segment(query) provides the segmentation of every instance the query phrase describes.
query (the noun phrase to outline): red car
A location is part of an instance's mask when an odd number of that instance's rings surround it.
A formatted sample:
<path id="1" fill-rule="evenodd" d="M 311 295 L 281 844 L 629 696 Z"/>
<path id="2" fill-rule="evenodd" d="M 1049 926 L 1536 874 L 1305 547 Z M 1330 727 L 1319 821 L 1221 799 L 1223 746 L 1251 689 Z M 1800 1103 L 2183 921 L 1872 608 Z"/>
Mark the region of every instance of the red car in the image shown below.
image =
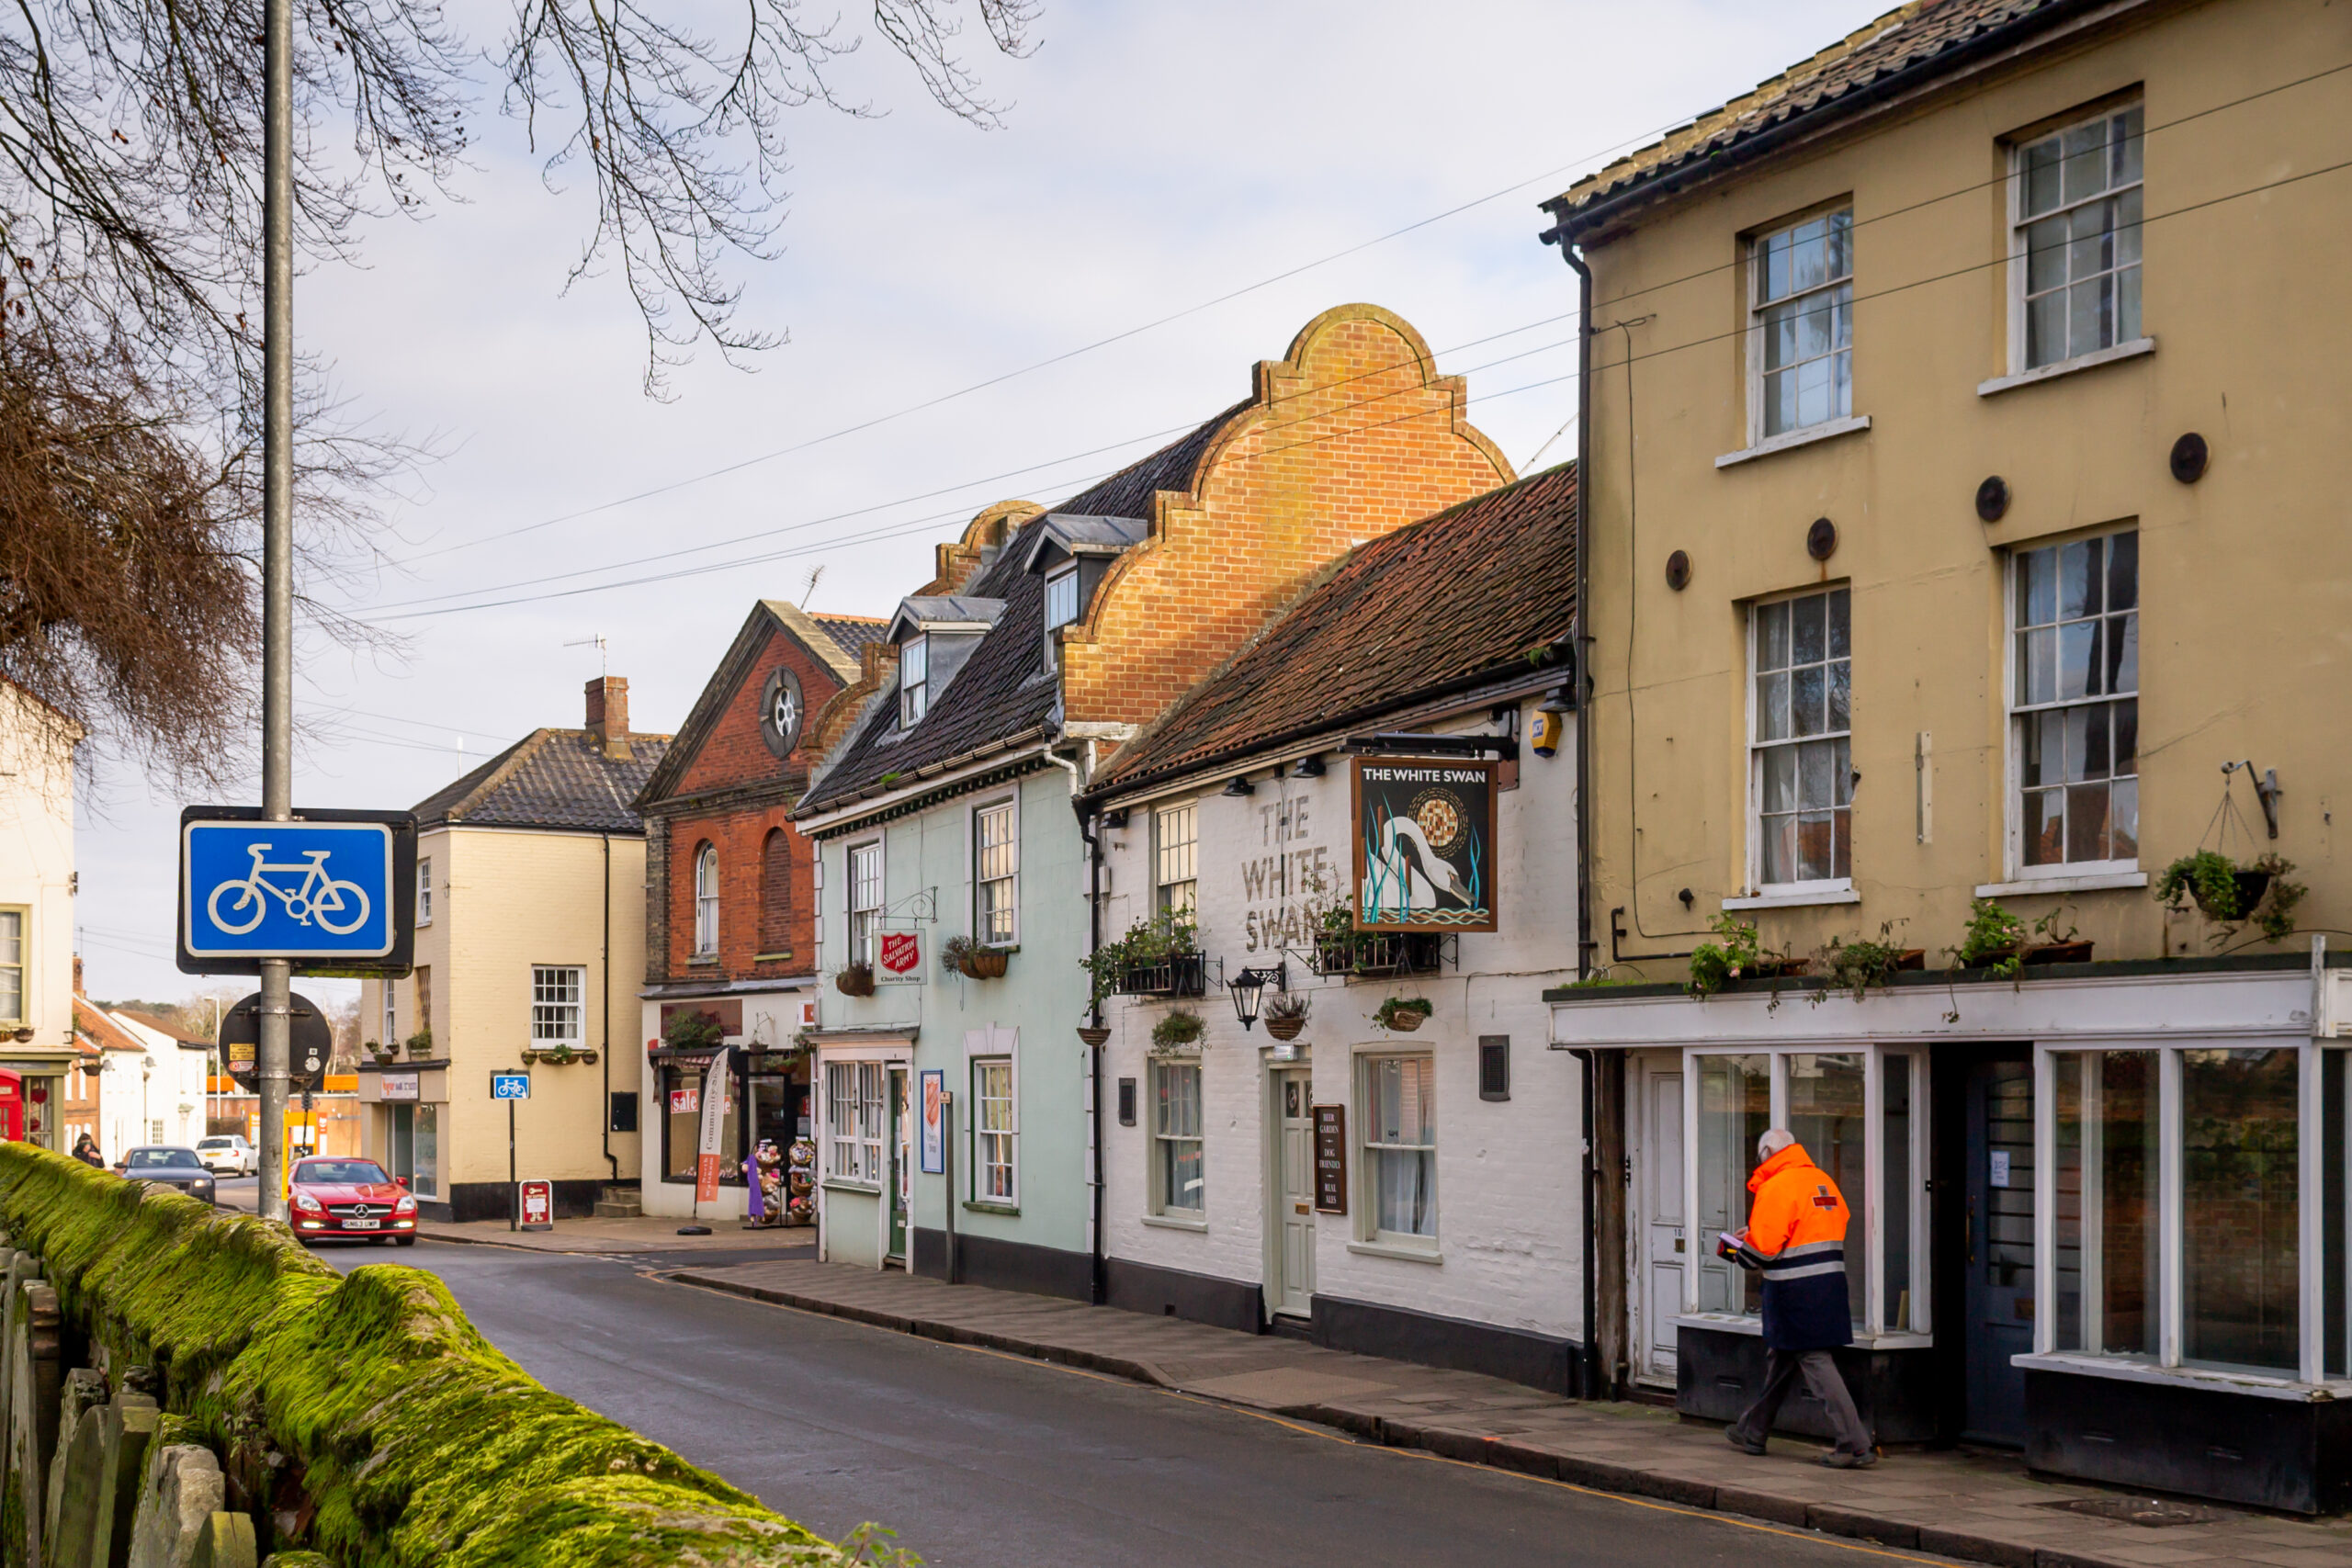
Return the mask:
<path id="1" fill-rule="evenodd" d="M 416 1201 L 402 1183 L 390 1177 L 374 1160 L 346 1156 L 313 1156 L 298 1161 L 289 1174 L 289 1216 L 298 1237 L 306 1245 L 321 1237 L 388 1241 L 405 1247 L 415 1242 Z"/>

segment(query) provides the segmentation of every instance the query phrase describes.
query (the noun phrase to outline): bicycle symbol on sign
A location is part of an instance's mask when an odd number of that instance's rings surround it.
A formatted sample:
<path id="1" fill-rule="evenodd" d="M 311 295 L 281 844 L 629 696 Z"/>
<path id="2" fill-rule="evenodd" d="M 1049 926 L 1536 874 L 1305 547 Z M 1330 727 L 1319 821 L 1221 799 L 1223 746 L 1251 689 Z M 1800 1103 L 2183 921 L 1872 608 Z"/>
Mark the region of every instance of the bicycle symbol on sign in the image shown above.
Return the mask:
<path id="1" fill-rule="evenodd" d="M 357 883 L 328 877 L 323 864 L 332 850 L 308 851 L 302 862 L 268 863 L 263 858 L 270 845 L 257 842 L 247 847 L 254 864 L 246 879 L 220 883 L 207 903 L 211 922 L 224 934 L 240 935 L 256 929 L 267 912 L 266 894 L 275 895 L 300 924 L 315 924 L 333 935 L 345 935 L 358 929 L 368 918 L 370 907 L 367 892 Z M 266 873 L 301 874 L 300 883 L 292 892 L 265 878 Z M 232 892 L 237 896 L 224 914 L 222 899 Z"/>

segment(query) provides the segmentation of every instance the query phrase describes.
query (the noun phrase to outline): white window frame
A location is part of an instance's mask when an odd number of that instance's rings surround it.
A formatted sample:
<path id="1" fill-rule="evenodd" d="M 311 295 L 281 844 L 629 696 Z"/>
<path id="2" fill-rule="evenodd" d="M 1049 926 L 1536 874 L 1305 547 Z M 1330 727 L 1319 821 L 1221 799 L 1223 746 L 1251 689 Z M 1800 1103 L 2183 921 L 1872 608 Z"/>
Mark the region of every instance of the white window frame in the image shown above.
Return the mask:
<path id="1" fill-rule="evenodd" d="M 2026 862 L 2023 768 L 2023 715 L 2118 701 L 2127 694 L 2116 693 L 2030 705 L 2019 704 L 2018 579 L 2025 557 L 2044 548 L 2142 533 L 2138 522 L 2054 540 L 2023 542 L 2007 553 L 2003 576 L 2003 652 L 2001 672 L 2004 712 L 2005 857 L 2010 883 L 2133 874 L 2139 872 L 2139 856 L 2091 861 L 2062 861 L 2030 866 Z M 2145 576 L 2144 559 L 2135 562 L 2134 617 L 2144 618 L 2144 594 L 2138 590 Z M 2144 817 L 2144 803 L 2138 797 L 2135 770 L 2135 824 Z M 2136 707 L 2143 694 L 2136 669 L 2131 697 Z M 2109 732 L 2110 782 L 2113 737 Z M 2112 612 L 2102 609 L 2101 620 Z M 2140 643 L 2145 647 L 2143 626 Z"/>
<path id="2" fill-rule="evenodd" d="M 887 1179 L 888 1063 L 876 1058 L 833 1058 L 824 1060 L 823 1089 L 825 1142 L 825 1185 L 879 1190 Z"/>
<path id="3" fill-rule="evenodd" d="M 2012 139 L 2007 146 L 2008 163 L 2009 281 L 2008 288 L 2007 360 L 2011 376 L 2053 372 L 2076 365 L 2088 365 L 2147 343 L 2144 291 L 2141 299 L 2142 316 L 2130 337 L 2118 331 L 2112 342 L 2082 355 L 2064 355 L 2036 365 L 2030 362 L 2029 307 L 2030 257 L 2027 231 L 2031 224 L 2134 190 L 2142 192 L 2144 204 L 2146 134 L 2143 100 L 2135 96 L 2037 134 Z M 2030 219 L 2025 215 L 2027 155 L 2030 150 L 2064 136 L 2095 123 L 2107 122 L 2135 113 L 2140 115 L 2141 165 L 2139 177 L 2070 203 L 2061 196 L 2060 205 Z M 2140 262 L 2134 263 L 2144 278 L 2144 243 Z M 2144 235 L 2144 206 L 2138 227 Z M 2110 268 L 2105 276 L 2117 276 L 2120 269 Z"/>
<path id="4" fill-rule="evenodd" d="M 720 896 L 717 844 L 706 840 L 695 852 L 694 874 L 695 919 L 693 957 L 716 958 L 720 938 Z"/>
<path id="5" fill-rule="evenodd" d="M 909 731 L 922 721 L 928 709 L 930 673 L 928 667 L 928 641 L 926 636 L 919 634 L 908 638 L 900 645 L 899 661 L 899 728 Z M 921 663 L 921 679 L 909 680 L 910 663 Z"/>
<path id="6" fill-rule="evenodd" d="M 1850 584 L 1839 582 L 1763 598 L 1750 603 L 1747 620 L 1747 886 L 1769 897 L 1799 897 L 1851 890 L 1852 828 L 1852 698 L 1851 668 L 1854 662 Z M 1760 740 L 1758 696 L 1759 631 L 1763 610 L 1773 604 L 1792 604 L 1809 597 L 1824 597 L 1841 592 L 1848 593 L 1849 621 L 1849 684 L 1847 728 L 1801 737 L 1794 735 L 1772 740 Z M 1847 740 L 1847 825 L 1849 875 L 1768 884 L 1764 879 L 1764 753 L 1784 749 L 1793 751 L 1805 742 L 1834 741 L 1842 737 Z M 1825 608 L 1825 671 L 1829 661 Z M 1833 775 L 1831 810 L 1836 810 L 1836 781 Z M 1793 787 L 1801 789 L 1801 774 Z M 1793 671 L 1793 661 L 1783 669 Z"/>
<path id="7" fill-rule="evenodd" d="M 976 803 L 968 815 L 972 886 L 972 939 L 985 947 L 1012 947 L 1020 944 L 1020 885 L 1021 824 L 1020 797 L 1017 792 Z M 998 876 L 989 876 L 983 861 L 988 849 L 983 840 L 983 822 L 1001 811 L 1010 836 L 1002 846 L 1006 861 Z M 1005 886 L 1007 923 L 1002 935 L 990 931 L 986 915 L 986 889 L 998 882 Z"/>
<path id="8" fill-rule="evenodd" d="M 397 1046 L 399 1040 L 396 1020 L 396 987 L 389 978 L 379 982 L 381 992 L 381 1043 L 388 1046 Z"/>
<path id="9" fill-rule="evenodd" d="M 1442 1183 L 1435 1156 L 1441 1145 L 1436 1128 L 1436 1051 L 1424 1048 L 1368 1050 L 1356 1053 L 1352 1061 L 1353 1085 L 1351 1116 L 1356 1124 L 1353 1156 L 1358 1168 L 1358 1218 L 1355 1230 L 1358 1243 L 1394 1250 L 1439 1254 L 1442 1231 Z M 1402 1060 L 1429 1062 L 1431 1143 L 1387 1145 L 1374 1138 L 1374 1119 L 1370 1112 L 1373 1077 L 1381 1063 Z M 1377 1153 L 1388 1149 L 1417 1152 L 1426 1150 L 1431 1155 L 1430 1229 L 1428 1235 L 1386 1230 L 1379 1226 Z"/>
<path id="10" fill-rule="evenodd" d="M 1747 243 L 1744 274 L 1747 327 L 1747 445 L 1751 448 L 1768 441 L 1777 443 L 1808 431 L 1827 430 L 1852 417 L 1853 313 L 1854 253 L 1851 197 L 1847 197 L 1755 233 Z M 1847 360 L 1847 394 L 1844 408 L 1834 408 L 1825 419 L 1769 432 L 1766 399 L 1766 310 L 1811 296 L 1828 293 L 1842 286 L 1847 289 L 1847 346 L 1826 356 L 1833 362 L 1841 352 Z M 1840 213 L 1847 215 L 1847 272 L 1810 288 L 1793 291 L 1768 301 L 1760 298 L 1765 280 L 1763 259 L 1770 243 L 1808 223 L 1828 220 Z"/>
<path id="11" fill-rule="evenodd" d="M 848 892 L 847 904 L 848 964 L 877 964 L 882 919 L 887 907 L 887 863 L 883 838 L 876 837 L 850 843 L 846 850 Z M 860 875 L 860 857 L 870 850 L 873 856 L 873 874 L 870 880 L 871 905 L 859 902 L 870 891 Z M 861 929 L 861 919 L 868 922 Z"/>
<path id="12" fill-rule="evenodd" d="M 1148 1175 L 1150 1215 L 1196 1223 L 1206 1219 L 1206 1174 L 1204 1136 L 1207 1116 L 1204 1098 L 1205 1081 L 1200 1058 L 1155 1057 L 1149 1061 L 1146 1085 L 1149 1100 L 1146 1109 Z M 1190 1073 L 1194 1082 L 1193 1105 L 1200 1117 L 1199 1130 L 1190 1135 L 1170 1134 L 1162 1127 L 1160 1113 L 1163 1101 L 1159 1089 L 1163 1074 Z M 1190 1144 L 1202 1151 L 1199 1202 L 1190 1205 L 1176 1203 L 1168 1189 L 1167 1166 L 1162 1151 L 1169 1146 Z"/>
<path id="13" fill-rule="evenodd" d="M 29 992 L 32 967 L 30 957 L 32 927 L 31 911 L 28 906 L 0 906 L 0 920 L 13 916 L 16 926 L 16 953 L 13 961 L 0 964 L 0 970 L 14 971 L 17 1006 L 15 1015 L 0 1014 L 0 1022 L 20 1027 L 32 1015 L 33 1006 Z"/>
<path id="14" fill-rule="evenodd" d="M 1021 1200 L 1020 1122 L 1020 1089 L 1017 1052 L 968 1055 L 966 1072 L 969 1111 L 968 1144 L 970 1195 L 967 1202 L 982 1208 L 1019 1208 Z M 981 1073 L 1001 1067 L 1005 1075 L 1008 1125 L 1000 1129 L 986 1126 L 987 1101 L 980 1086 Z M 987 1187 L 992 1139 L 1002 1139 L 1007 1193 L 991 1193 Z"/>
<path id="15" fill-rule="evenodd" d="M 556 1045 L 582 1046 L 585 1039 L 585 966 L 534 964 L 531 972 L 530 1043 L 536 1049 Z M 562 1028 L 568 1018 L 569 1030 Z"/>
<path id="16" fill-rule="evenodd" d="M 1073 561 L 1048 572 L 1046 579 L 1045 613 L 1045 665 L 1047 670 L 1057 669 L 1057 641 L 1056 634 L 1061 626 L 1076 623 L 1082 615 L 1078 565 Z M 1061 614 L 1057 605 L 1057 596 L 1066 586 L 1068 598 L 1067 614 Z"/>
<path id="17" fill-rule="evenodd" d="M 1713 1236 L 1701 1234 L 1701 1058 L 1713 1055 L 1768 1055 L 1770 1059 L 1770 1126 L 1786 1126 L 1790 1112 L 1787 1057 L 1804 1055 L 1861 1055 L 1864 1058 L 1864 1185 L 1862 1266 L 1866 1268 L 1864 1319 L 1854 1326 L 1855 1343 L 1888 1347 L 1931 1346 L 1934 1329 L 1932 1207 L 1928 1189 L 1932 1108 L 1928 1048 L 1922 1045 L 1819 1040 L 1788 1044 L 1751 1041 L 1683 1050 L 1683 1206 L 1686 1254 L 1697 1261 L 1682 1269 L 1682 1317 L 1699 1325 L 1760 1331 L 1760 1319 L 1754 1314 L 1701 1311 L 1703 1261 L 1713 1256 Z M 1899 1056 L 1912 1062 L 1908 1129 L 1907 1230 L 1910 1254 L 1910 1326 L 1905 1330 L 1886 1326 L 1898 1303 L 1888 1300 L 1885 1273 L 1885 1062 Z M 1849 1233 L 1847 1267 L 1855 1267 L 1853 1238 Z M 1755 1165 L 1752 1147 L 1746 1154 L 1750 1172 Z M 1747 1222 L 1743 1211 L 1733 1228 Z"/>
<path id="18" fill-rule="evenodd" d="M 1187 889 L 1182 910 L 1188 913 L 1197 909 L 1198 886 L 1199 803 L 1198 799 L 1157 806 L 1152 809 L 1150 841 L 1152 896 L 1152 908 L 1154 914 L 1176 912 L 1170 889 L 1181 887 Z M 1180 816 L 1191 835 L 1186 839 L 1171 843 L 1167 837 L 1168 819 Z M 1181 853 L 1184 874 L 1170 878 L 1167 874 L 1170 853 Z"/>
<path id="19" fill-rule="evenodd" d="M 431 856 L 419 856 L 416 864 L 416 902 L 415 923 L 420 926 L 431 924 L 433 919 L 433 907 L 431 875 L 433 863 Z"/>

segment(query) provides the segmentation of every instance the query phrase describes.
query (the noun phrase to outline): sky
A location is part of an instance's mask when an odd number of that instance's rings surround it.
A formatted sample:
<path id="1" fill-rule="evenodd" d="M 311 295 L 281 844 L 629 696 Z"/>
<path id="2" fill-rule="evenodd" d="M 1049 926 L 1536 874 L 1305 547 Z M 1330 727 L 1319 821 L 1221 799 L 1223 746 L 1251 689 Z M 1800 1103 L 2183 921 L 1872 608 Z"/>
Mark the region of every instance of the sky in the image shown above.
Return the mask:
<path id="1" fill-rule="evenodd" d="M 908 65 L 876 39 L 846 62 L 840 82 L 879 118 L 794 110 L 780 254 L 730 263 L 744 287 L 741 321 L 786 340 L 738 369 L 705 344 L 656 401 L 643 395 L 643 328 L 610 271 L 564 286 L 593 217 L 578 182 L 547 181 L 515 122 L 481 113 L 472 165 L 424 220 L 388 217 L 365 229 L 360 265 L 311 270 L 297 285 L 297 335 L 357 416 L 436 448 L 383 519 L 387 569 L 324 593 L 403 641 L 368 656 L 307 643 L 298 661 L 296 806 L 404 809 L 539 726 L 581 726 L 583 682 L 604 671 L 629 679 L 632 728 L 664 734 L 679 725 L 756 599 L 783 596 L 825 613 L 882 615 L 931 575 L 933 547 L 994 500 L 1057 501 L 1248 393 L 1252 364 L 1282 355 L 1300 325 L 1333 304 L 1371 300 L 1415 323 L 1447 372 L 1468 375 L 1473 419 L 1521 468 L 1574 455 L 1575 288 L 1536 205 L 1600 164 L 1779 72 L 1868 21 L 1892 0 L 1409 5 L 1398 0 L 1197 0 L 1179 7 L 1046 0 L 1024 60 L 967 51 L 1005 125 L 979 130 L 932 105 Z M 78 933 L 92 996 L 171 1000 L 203 986 L 173 967 L 178 800 L 111 769 L 77 803 Z M 496 0 L 459 0 L 449 15 L 489 47 L 511 13 Z M 322 1001 L 352 983 L 308 982 Z"/>

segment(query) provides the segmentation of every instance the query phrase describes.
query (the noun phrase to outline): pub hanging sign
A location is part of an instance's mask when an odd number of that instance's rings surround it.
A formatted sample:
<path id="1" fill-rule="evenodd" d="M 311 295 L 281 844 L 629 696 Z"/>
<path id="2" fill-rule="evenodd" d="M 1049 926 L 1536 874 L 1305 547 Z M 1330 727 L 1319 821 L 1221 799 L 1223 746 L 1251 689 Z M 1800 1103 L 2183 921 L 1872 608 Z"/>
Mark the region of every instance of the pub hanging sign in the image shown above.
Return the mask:
<path id="1" fill-rule="evenodd" d="M 1358 930 L 1372 931 L 1496 931 L 1496 764 L 1495 761 L 1361 757 L 1353 759 L 1352 803 L 1355 914 Z"/>

